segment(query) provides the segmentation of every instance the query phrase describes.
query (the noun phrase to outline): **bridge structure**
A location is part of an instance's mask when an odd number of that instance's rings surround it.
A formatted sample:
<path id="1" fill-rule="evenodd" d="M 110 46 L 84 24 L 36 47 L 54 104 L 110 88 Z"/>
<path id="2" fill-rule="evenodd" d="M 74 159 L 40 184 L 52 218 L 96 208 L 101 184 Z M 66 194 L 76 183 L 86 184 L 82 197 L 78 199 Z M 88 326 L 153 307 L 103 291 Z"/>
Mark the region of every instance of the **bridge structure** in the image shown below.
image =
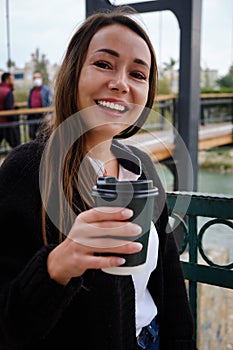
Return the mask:
<path id="1" fill-rule="evenodd" d="M 142 132 L 132 137 L 129 142 L 136 143 L 141 148 L 149 152 L 152 157 L 155 161 L 165 162 L 174 156 L 177 130 L 175 126 L 177 118 L 177 107 L 178 99 L 176 95 L 158 95 L 155 101 L 151 116 L 143 128 Z M 199 115 L 195 117 L 198 121 L 198 138 L 197 151 L 208 149 L 215 147 L 232 144 L 233 140 L 233 93 L 217 93 L 213 94 L 202 94 L 199 96 L 201 109 Z M 9 122 L 0 123 L 0 128 L 4 128 L 18 126 L 21 130 L 21 143 L 29 141 L 28 130 L 28 125 L 32 123 L 40 123 L 46 121 L 48 117 L 51 118 L 54 112 L 54 107 L 32 108 L 26 108 L 27 102 L 15 103 L 15 109 L 7 111 L 0 111 L 0 122 L 2 117 L 9 117 Z M 11 150 L 8 144 L 4 140 L 0 145 L 0 154 L 6 154 Z M 26 119 L 29 114 L 37 114 L 42 113 L 45 119 L 30 121 Z M 10 118 L 17 116 L 17 121 L 10 121 Z"/>
<path id="2" fill-rule="evenodd" d="M 233 144 L 233 93 L 217 93 L 213 94 L 200 94 L 200 114 L 197 119 L 199 120 L 198 133 L 198 140 L 197 151 L 205 150 L 221 146 Z M 178 131 L 175 126 L 176 124 L 176 112 L 177 96 L 173 95 L 160 95 L 155 103 L 155 109 L 158 113 L 154 119 L 157 119 L 157 122 L 146 124 L 142 133 L 135 135 L 132 139 L 139 144 L 141 148 L 145 148 L 155 160 L 165 162 L 174 156 L 175 149 L 176 135 Z"/>

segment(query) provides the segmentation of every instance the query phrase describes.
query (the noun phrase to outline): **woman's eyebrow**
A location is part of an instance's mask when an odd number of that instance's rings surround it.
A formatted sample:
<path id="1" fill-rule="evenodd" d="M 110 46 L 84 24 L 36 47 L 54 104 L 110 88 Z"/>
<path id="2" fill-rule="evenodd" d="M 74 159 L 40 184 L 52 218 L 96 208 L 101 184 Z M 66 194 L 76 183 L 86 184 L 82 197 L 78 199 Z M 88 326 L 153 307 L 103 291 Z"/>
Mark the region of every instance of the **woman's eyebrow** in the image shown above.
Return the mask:
<path id="1" fill-rule="evenodd" d="M 149 70 L 149 66 L 144 60 L 136 58 L 134 60 L 135 63 L 140 64 L 147 67 Z"/>
<path id="2" fill-rule="evenodd" d="M 120 57 L 120 54 L 116 51 L 111 49 L 104 48 L 96 50 L 96 52 L 103 52 L 107 53 L 116 57 Z M 144 60 L 137 58 L 135 58 L 134 61 L 135 63 L 140 64 L 147 67 L 149 70 L 149 66 Z"/>
<path id="3" fill-rule="evenodd" d="M 96 52 L 103 52 L 107 53 L 116 57 L 120 57 L 119 53 L 114 50 L 109 49 L 105 48 L 101 48 L 103 49 L 96 50 Z"/>

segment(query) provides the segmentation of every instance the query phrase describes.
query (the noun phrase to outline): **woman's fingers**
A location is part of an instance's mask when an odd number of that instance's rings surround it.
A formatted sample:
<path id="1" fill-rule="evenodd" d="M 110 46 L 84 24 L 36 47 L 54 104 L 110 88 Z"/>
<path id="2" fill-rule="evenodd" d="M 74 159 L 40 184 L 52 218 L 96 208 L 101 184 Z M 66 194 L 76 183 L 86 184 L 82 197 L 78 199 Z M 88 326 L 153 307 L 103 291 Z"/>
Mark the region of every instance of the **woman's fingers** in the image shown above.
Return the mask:
<path id="1" fill-rule="evenodd" d="M 109 245 L 105 247 L 95 247 L 95 253 L 105 253 L 112 254 L 110 253 L 125 254 L 131 254 L 139 252 L 142 249 L 143 245 L 139 242 L 130 242 L 122 241 L 121 244 L 117 245 L 114 246 L 115 242 L 111 244 L 113 245 L 111 246 Z"/>
<path id="2" fill-rule="evenodd" d="M 132 233 L 138 232 L 142 231 L 139 226 L 129 222 L 120 222 L 121 226 L 117 227 L 112 221 L 107 223 L 117 231 L 113 233 L 119 236 L 113 237 L 108 234 L 111 230 L 101 227 L 96 228 L 98 223 L 95 225 L 77 220 L 76 221 L 72 228 L 68 237 L 49 254 L 48 261 L 48 271 L 51 277 L 51 278 L 64 285 L 68 283 L 70 278 L 80 276 L 88 269 L 95 269 L 122 265 L 124 262 L 120 256 L 123 254 L 133 254 L 139 252 L 142 248 L 142 243 L 130 241 L 129 238 L 133 237 Z M 120 257 L 112 256 L 118 253 Z M 135 230 L 136 226 L 140 229 Z M 102 256 L 107 253 L 108 256 Z M 62 260 L 62 264 L 58 263 Z"/>
<path id="3" fill-rule="evenodd" d="M 133 241 L 139 234 L 140 236 L 142 230 L 140 226 L 134 223 L 124 220 L 130 219 L 133 214 L 131 209 L 119 207 L 98 207 L 86 211 L 78 215 L 70 232 L 69 238 L 76 242 L 90 247 L 105 248 L 117 247 L 126 244 L 126 241 Z"/>
<path id="4" fill-rule="evenodd" d="M 125 261 L 121 257 L 122 254 L 133 254 L 139 252 L 142 248 L 142 244 L 138 242 L 134 242 L 142 231 L 140 226 L 132 222 L 128 221 L 133 215 L 132 210 L 126 208 L 114 207 L 98 207 L 86 211 L 79 214 L 76 219 L 66 240 L 65 240 L 49 254 L 48 263 L 48 270 L 51 277 L 60 283 L 65 285 L 73 277 L 82 275 L 88 269 L 97 269 L 122 265 Z M 57 261 L 63 261 L 62 265 L 58 264 Z M 120 256 L 113 256 L 117 254 Z"/>
<path id="5" fill-rule="evenodd" d="M 111 256 L 107 257 L 103 256 L 97 256 L 99 257 L 93 256 L 92 255 L 89 259 L 89 264 L 88 264 L 90 269 L 99 269 L 103 268 L 119 266 L 124 264 L 125 263 L 125 259 L 121 257 Z"/>
<path id="6" fill-rule="evenodd" d="M 128 243 L 124 242 L 124 245 L 112 248 L 111 249 L 107 248 L 94 248 L 75 243 L 71 243 L 73 247 L 73 253 L 72 255 L 75 260 L 75 264 L 76 268 L 80 268 L 81 266 L 85 269 L 96 268 L 94 269 L 102 268 L 110 266 L 116 266 L 120 265 L 124 263 L 124 261 L 118 259 L 124 254 L 132 254 L 137 253 L 141 251 L 143 247 L 141 243 L 137 242 L 132 242 Z M 114 254 L 119 254 L 119 256 L 114 256 Z"/>
<path id="7" fill-rule="evenodd" d="M 69 238 L 76 242 L 89 246 L 93 247 L 104 248 L 121 246 L 126 244 L 126 242 L 133 241 L 141 234 L 142 230 L 140 226 L 136 224 L 129 222 L 114 222 L 110 221 L 90 223 L 86 223 L 77 219 L 76 220 L 73 226 L 69 235 Z"/>
<path id="8" fill-rule="evenodd" d="M 96 207 L 83 212 L 78 215 L 78 217 L 80 221 L 84 221 L 87 223 L 97 222 L 104 221 L 111 221 L 126 220 L 133 216 L 133 212 L 131 209 L 120 207 Z"/>

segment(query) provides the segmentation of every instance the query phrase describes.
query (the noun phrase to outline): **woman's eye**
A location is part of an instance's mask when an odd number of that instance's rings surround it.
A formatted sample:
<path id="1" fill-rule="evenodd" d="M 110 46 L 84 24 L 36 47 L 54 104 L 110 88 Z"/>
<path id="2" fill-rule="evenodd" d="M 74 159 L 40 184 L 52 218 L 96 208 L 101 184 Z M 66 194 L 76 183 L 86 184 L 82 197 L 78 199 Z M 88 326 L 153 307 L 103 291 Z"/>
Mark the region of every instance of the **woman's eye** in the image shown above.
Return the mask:
<path id="1" fill-rule="evenodd" d="M 111 69 L 111 65 L 108 63 L 104 61 L 96 61 L 98 62 L 94 62 L 94 65 L 101 68 L 106 69 Z"/>
<path id="2" fill-rule="evenodd" d="M 130 74 L 132 75 L 132 76 L 137 79 L 142 80 L 146 80 L 147 78 L 143 73 L 139 72 L 134 72 Z"/>

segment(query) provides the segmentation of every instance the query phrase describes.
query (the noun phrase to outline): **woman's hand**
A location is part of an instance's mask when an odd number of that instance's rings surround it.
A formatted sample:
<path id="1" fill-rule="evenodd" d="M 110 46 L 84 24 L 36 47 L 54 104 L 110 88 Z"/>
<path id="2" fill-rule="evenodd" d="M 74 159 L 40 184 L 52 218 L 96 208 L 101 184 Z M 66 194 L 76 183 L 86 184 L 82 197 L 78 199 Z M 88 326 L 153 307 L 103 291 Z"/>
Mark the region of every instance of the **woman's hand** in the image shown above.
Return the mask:
<path id="1" fill-rule="evenodd" d="M 141 244 L 137 242 L 133 242 L 129 240 L 125 240 L 125 237 L 130 237 L 131 240 L 141 233 L 141 226 L 125 220 L 129 219 L 133 214 L 132 210 L 126 208 L 110 207 L 98 207 L 86 211 L 79 214 L 76 219 L 67 238 L 49 254 L 47 264 L 49 276 L 60 284 L 66 285 L 72 277 L 76 277 L 80 276 L 88 269 L 98 269 L 122 265 L 125 261 L 123 258 L 114 256 L 101 256 L 100 253 L 107 253 L 130 254 L 139 252 L 142 248 Z"/>

